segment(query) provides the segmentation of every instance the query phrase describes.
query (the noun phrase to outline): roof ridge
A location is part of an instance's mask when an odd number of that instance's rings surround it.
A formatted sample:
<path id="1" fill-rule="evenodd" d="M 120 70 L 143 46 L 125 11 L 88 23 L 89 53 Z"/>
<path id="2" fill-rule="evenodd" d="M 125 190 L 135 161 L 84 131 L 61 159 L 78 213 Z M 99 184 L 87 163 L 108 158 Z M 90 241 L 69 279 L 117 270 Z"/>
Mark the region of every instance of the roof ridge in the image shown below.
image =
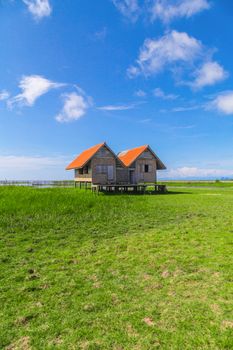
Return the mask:
<path id="1" fill-rule="evenodd" d="M 69 170 L 82 167 L 93 157 L 100 148 L 106 145 L 106 142 L 102 142 L 102 143 L 97 144 L 81 152 L 66 168 L 66 170 Z"/>
<path id="2" fill-rule="evenodd" d="M 144 146 L 140 146 L 124 151 L 120 152 L 118 155 L 119 159 L 122 161 L 125 166 L 130 166 L 147 148 L 149 148 L 149 145 L 142 145 Z"/>

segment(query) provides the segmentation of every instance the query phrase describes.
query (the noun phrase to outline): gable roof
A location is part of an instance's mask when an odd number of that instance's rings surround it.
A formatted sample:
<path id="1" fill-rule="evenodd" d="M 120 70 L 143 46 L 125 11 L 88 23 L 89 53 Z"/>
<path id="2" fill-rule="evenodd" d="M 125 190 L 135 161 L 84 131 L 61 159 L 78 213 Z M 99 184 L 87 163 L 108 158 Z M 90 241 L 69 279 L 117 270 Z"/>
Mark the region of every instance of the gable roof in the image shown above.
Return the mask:
<path id="1" fill-rule="evenodd" d="M 137 147 L 132 149 L 121 152 L 118 155 L 118 157 L 126 167 L 129 167 L 144 151 L 149 150 L 157 160 L 157 170 L 166 169 L 165 165 L 162 162 L 152 150 L 149 145 L 145 145 L 143 146 Z"/>
<path id="2" fill-rule="evenodd" d="M 101 147 L 106 146 L 106 144 L 105 142 L 96 145 L 84 151 L 73 160 L 66 168 L 66 170 L 81 168 L 98 152 Z"/>
<path id="3" fill-rule="evenodd" d="M 146 150 L 148 146 L 146 145 L 138 147 L 128 150 L 123 151 L 118 154 L 118 158 L 122 161 L 125 166 L 130 166 L 142 153 Z"/>

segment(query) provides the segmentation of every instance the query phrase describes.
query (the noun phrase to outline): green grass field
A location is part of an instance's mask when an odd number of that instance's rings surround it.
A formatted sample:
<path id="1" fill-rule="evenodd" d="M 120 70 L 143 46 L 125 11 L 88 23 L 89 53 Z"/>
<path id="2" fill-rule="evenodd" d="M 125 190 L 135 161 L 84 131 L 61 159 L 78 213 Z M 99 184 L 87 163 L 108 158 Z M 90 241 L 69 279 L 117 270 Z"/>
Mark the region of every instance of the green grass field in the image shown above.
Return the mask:
<path id="1" fill-rule="evenodd" d="M 192 187 L 214 187 L 221 188 L 228 187 L 226 188 L 232 187 L 233 189 L 233 181 L 221 181 L 215 180 L 217 181 L 162 181 L 158 183 L 163 184 L 164 184 L 168 186 L 177 187 L 187 187 L 185 186 Z"/>
<path id="2" fill-rule="evenodd" d="M 173 189 L 169 195 L 95 195 L 75 189 L 42 189 L 1 187 L 0 195 L 0 349 L 23 350 L 35 349 L 134 350 L 168 349 L 172 350 L 221 349 L 233 349 L 233 188 Z"/>

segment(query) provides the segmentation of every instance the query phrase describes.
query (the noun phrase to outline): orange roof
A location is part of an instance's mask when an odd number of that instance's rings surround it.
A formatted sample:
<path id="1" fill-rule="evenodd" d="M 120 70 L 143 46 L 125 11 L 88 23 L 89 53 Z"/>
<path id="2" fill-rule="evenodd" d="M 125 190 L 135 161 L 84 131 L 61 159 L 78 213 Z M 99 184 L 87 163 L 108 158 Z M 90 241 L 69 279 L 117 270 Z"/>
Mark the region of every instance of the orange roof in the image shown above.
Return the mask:
<path id="1" fill-rule="evenodd" d="M 66 168 L 66 170 L 68 170 L 80 168 L 84 166 L 95 154 L 101 147 L 105 145 L 105 143 L 100 143 L 84 151 L 79 155 L 78 155 L 76 159 L 69 164 Z"/>
<path id="2" fill-rule="evenodd" d="M 145 145 L 136 148 L 121 152 L 118 155 L 118 157 L 125 166 L 128 167 L 141 155 L 144 151 L 149 150 L 153 155 L 157 161 L 157 170 L 167 169 L 166 168 L 166 167 L 158 157 L 153 151 L 150 147 L 149 145 Z"/>
<path id="3" fill-rule="evenodd" d="M 145 150 L 149 147 L 148 145 L 144 145 L 136 148 L 121 152 L 118 155 L 118 157 L 122 162 L 125 166 L 130 166 Z"/>

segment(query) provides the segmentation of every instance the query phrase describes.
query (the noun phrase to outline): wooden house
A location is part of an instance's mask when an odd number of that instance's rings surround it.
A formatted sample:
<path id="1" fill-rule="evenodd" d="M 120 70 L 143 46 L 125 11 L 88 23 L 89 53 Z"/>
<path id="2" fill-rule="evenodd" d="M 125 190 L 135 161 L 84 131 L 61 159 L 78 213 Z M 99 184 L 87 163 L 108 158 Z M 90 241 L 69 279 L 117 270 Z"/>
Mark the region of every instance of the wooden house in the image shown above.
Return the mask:
<path id="1" fill-rule="evenodd" d="M 116 177 L 116 166 L 117 162 L 119 162 L 118 158 L 114 153 L 107 145 L 106 143 L 101 143 L 84 151 L 73 161 L 67 166 L 66 170 L 74 170 L 75 174 L 74 178 L 75 182 L 83 183 L 102 184 L 115 184 L 117 180 Z"/>
<path id="2" fill-rule="evenodd" d="M 167 169 L 161 161 L 148 145 L 143 146 L 121 152 L 117 155 L 110 149 L 106 143 L 101 143 L 84 151 L 65 168 L 69 170 L 73 169 L 75 173 L 74 179 L 76 183 L 90 183 L 94 185 L 120 185 L 129 184 L 136 185 L 140 183 L 155 183 L 157 179 L 157 170 Z"/>
<path id="3" fill-rule="evenodd" d="M 165 165 L 162 162 L 149 146 L 150 145 L 145 145 L 139 147 L 121 152 L 117 156 L 124 165 L 127 170 L 127 175 L 124 180 L 130 184 L 149 183 L 153 183 L 157 181 L 157 171 L 166 169 Z M 117 173 L 117 178 L 120 178 L 119 171 Z"/>

